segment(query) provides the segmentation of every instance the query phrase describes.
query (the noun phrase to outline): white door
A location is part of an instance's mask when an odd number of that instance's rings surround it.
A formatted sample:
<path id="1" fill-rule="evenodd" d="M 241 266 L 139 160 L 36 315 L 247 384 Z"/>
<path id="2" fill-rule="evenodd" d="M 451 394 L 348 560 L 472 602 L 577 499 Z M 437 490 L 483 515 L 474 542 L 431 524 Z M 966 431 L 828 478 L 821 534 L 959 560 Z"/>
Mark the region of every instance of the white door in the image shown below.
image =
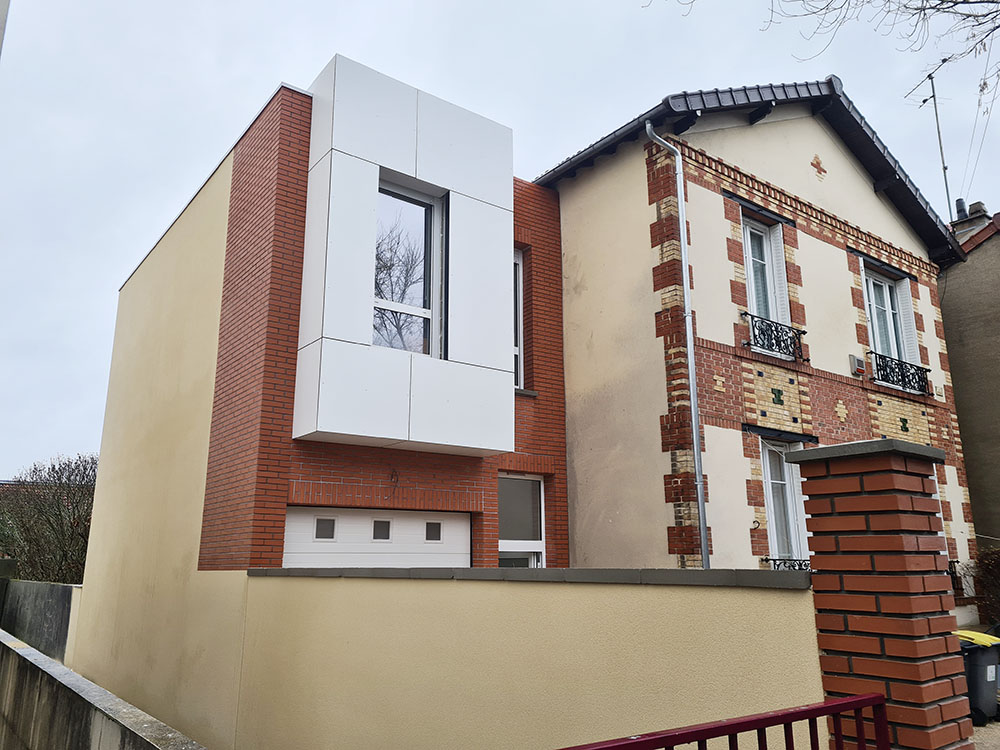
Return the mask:
<path id="1" fill-rule="evenodd" d="M 468 514 L 333 508 L 289 507 L 286 518 L 283 567 L 470 567 L 471 548 L 470 518 Z"/>

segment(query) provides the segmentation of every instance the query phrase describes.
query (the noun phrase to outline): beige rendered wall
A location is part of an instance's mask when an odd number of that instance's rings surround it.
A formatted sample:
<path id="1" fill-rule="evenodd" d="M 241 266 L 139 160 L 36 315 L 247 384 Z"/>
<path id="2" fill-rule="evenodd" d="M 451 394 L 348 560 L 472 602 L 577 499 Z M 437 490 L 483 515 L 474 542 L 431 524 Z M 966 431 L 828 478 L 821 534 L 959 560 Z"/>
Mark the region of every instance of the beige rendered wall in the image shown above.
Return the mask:
<path id="1" fill-rule="evenodd" d="M 544 583 L 327 578 L 249 578 L 246 639 L 237 746 L 243 750 L 286 748 L 553 748 L 820 701 L 822 697 L 811 591 L 614 584 Z"/>
<path id="2" fill-rule="evenodd" d="M 922 258 L 927 259 L 925 247 L 887 199 L 874 192 L 872 179 L 829 126 L 819 117 L 813 117 L 807 107 L 787 106 L 752 127 L 747 127 L 745 116 L 712 116 L 681 136 L 696 147 L 808 201 L 873 234 Z M 811 163 L 818 156 L 825 172 L 819 174 Z"/>
<path id="3" fill-rule="evenodd" d="M 708 479 L 709 497 L 706 513 L 712 536 L 711 567 L 721 569 L 750 569 L 759 567 L 759 559 L 752 554 L 750 543 L 750 531 L 755 519 L 754 508 L 747 503 L 747 480 L 754 479 L 751 460 L 743 455 L 743 431 L 707 425 L 703 427 L 705 446 L 703 457 L 703 470 Z"/>
<path id="4" fill-rule="evenodd" d="M 671 522 L 670 507 L 664 501 L 663 475 L 670 473 L 669 456 L 660 450 L 659 418 L 667 409 L 663 343 L 655 334 L 655 317 L 660 301 L 652 286 L 652 268 L 660 261 L 650 245 L 649 224 L 655 220 L 655 209 L 649 206 L 643 145 L 639 142 L 622 145 L 614 156 L 598 160 L 595 167 L 559 184 L 563 251 L 564 345 L 567 409 L 568 474 L 571 533 L 571 564 L 575 567 L 668 567 L 673 556 L 667 554 L 666 529 Z"/>
<path id="5" fill-rule="evenodd" d="M 731 281 L 734 277 L 734 265 L 728 258 L 727 240 L 732 234 L 732 224 L 725 216 L 722 195 L 690 182 L 687 186 L 686 218 L 690 228 L 689 258 L 694 285 L 691 291 L 691 305 L 696 314 L 696 336 L 729 345 L 734 344 L 734 324 L 740 321 L 738 307 L 732 302 Z"/>
<path id="6" fill-rule="evenodd" d="M 245 572 L 196 572 L 213 395 L 232 160 L 225 160 L 121 290 L 89 550 L 82 594 L 71 637 L 67 666 L 210 747 L 233 748 L 246 583 Z"/>

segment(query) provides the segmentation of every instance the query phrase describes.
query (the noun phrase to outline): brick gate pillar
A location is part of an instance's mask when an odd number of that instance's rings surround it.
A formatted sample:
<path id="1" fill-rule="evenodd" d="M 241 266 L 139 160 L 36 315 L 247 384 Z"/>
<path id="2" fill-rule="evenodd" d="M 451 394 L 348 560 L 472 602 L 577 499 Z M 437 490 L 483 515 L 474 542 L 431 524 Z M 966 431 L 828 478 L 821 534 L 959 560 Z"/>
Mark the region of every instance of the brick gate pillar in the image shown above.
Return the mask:
<path id="1" fill-rule="evenodd" d="M 886 696 L 891 739 L 895 747 L 929 750 L 973 748 L 966 682 L 957 638 L 950 633 L 956 629 L 951 581 L 947 571 L 946 546 L 933 466 L 944 461 L 943 451 L 890 438 L 815 448 L 788 453 L 785 459 L 801 466 L 809 539 L 823 686 L 829 697 L 878 691 Z"/>

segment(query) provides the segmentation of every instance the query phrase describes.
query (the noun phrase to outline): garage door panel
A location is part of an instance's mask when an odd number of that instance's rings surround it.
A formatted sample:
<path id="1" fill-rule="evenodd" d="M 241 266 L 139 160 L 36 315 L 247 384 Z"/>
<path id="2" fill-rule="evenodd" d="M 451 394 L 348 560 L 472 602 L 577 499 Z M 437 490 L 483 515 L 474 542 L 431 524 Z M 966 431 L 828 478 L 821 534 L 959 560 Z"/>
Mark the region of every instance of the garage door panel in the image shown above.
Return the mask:
<path id="1" fill-rule="evenodd" d="M 287 512 L 283 566 L 288 567 L 468 567 L 470 563 L 470 519 L 469 514 L 327 508 L 290 507 Z M 316 538 L 316 519 L 333 519 L 334 533 L 333 539 Z M 374 521 L 389 521 L 389 539 L 374 539 Z M 428 540 L 427 523 L 440 524 L 440 540 Z"/>

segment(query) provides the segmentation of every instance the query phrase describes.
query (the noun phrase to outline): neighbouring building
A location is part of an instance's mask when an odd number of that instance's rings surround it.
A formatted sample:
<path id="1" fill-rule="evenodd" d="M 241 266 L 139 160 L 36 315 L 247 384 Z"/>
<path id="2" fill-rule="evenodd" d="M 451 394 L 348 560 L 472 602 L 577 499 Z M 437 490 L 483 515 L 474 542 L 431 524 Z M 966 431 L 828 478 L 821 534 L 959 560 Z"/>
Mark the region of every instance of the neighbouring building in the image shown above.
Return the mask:
<path id="1" fill-rule="evenodd" d="M 794 447 L 890 437 L 942 448 L 948 459 L 936 470 L 950 558 L 964 562 L 976 553 L 967 484 L 941 313 L 937 275 L 964 257 L 953 237 L 833 76 L 815 82 L 689 92 L 674 95 L 541 176 L 535 183 L 558 190 L 563 244 L 565 359 L 572 561 L 580 566 L 699 567 L 701 560 L 692 446 L 674 157 L 646 137 L 647 120 L 682 150 L 698 393 L 712 567 L 738 568 L 806 564 L 808 542 L 796 469 L 782 459 Z"/>
<path id="2" fill-rule="evenodd" d="M 893 436 L 944 450 L 937 476 L 949 555 L 966 560 L 976 549 L 937 293 L 938 270 L 962 259 L 962 250 L 840 88 L 839 80 L 675 95 L 532 183 L 513 178 L 510 129 L 338 56 L 305 92 L 283 84 L 121 289 L 87 568 L 66 649 L 66 665 L 214 748 L 278 746 L 289 737 L 381 738 L 379 746 L 440 746 L 440 727 L 449 722 L 503 738 L 518 736 L 511 715 L 540 733 L 559 715 L 565 738 L 600 712 L 627 713 L 657 694 L 641 676 L 654 667 L 661 692 L 679 679 L 657 659 L 690 667 L 660 639 L 696 630 L 705 612 L 740 611 L 765 651 L 789 651 L 783 695 L 820 695 L 812 604 L 805 577 L 769 568 L 800 565 L 809 543 L 797 473 L 782 455 L 795 447 Z M 734 568 L 698 579 L 732 588 L 708 592 L 690 571 L 504 571 L 499 568 L 683 568 L 701 565 L 683 317 L 678 211 L 673 158 L 645 136 L 647 119 L 683 152 L 697 365 L 712 568 Z M 532 580 L 602 582 L 684 584 L 667 607 L 653 586 L 537 588 Z M 718 675 L 732 684 L 733 657 L 719 651 Z M 618 637 L 624 612 L 643 645 Z M 565 693 L 562 684 L 587 681 L 590 697 Z M 747 687 L 754 710 L 771 696 Z M 464 579 L 442 588 L 427 579 Z M 741 667 L 764 675 L 772 664 Z"/>
<path id="3" fill-rule="evenodd" d="M 997 375 L 1000 371 L 1000 344 L 996 332 L 997 306 L 995 302 L 1000 282 L 1000 213 L 990 216 L 983 203 L 976 202 L 952 225 L 956 236 L 967 256 L 967 262 L 948 267 L 940 281 L 940 295 L 949 352 L 955 383 L 955 401 L 961 423 L 975 526 L 983 547 L 1000 547 L 1000 493 L 997 488 L 1000 477 L 1000 446 L 996 438 L 996 427 L 1000 420 L 1000 408 L 997 401 Z"/>

